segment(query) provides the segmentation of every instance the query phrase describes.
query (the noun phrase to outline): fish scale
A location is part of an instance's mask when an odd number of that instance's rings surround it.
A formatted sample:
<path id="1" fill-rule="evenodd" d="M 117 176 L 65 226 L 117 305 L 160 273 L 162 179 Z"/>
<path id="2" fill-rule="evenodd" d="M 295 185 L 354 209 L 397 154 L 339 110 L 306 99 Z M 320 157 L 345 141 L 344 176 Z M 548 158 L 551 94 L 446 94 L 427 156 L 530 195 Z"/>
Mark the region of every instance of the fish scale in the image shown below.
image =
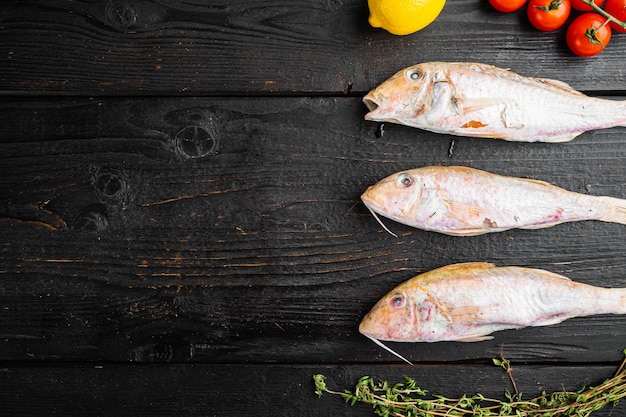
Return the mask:
<path id="1" fill-rule="evenodd" d="M 572 317 L 605 314 L 626 314 L 626 288 L 606 288 L 575 282 L 564 276 L 544 270 L 512 266 L 497 267 L 491 263 L 475 262 L 450 265 L 421 274 L 399 285 L 378 301 L 362 320 L 359 327 L 361 333 L 393 353 L 388 347 L 382 345 L 381 341 L 408 342 L 432 342 L 449 341 L 476 342 L 492 339 L 493 332 L 530 326 L 543 326 L 554 325 Z"/>
<path id="2" fill-rule="evenodd" d="M 539 78 L 525 77 L 507 70 L 479 63 L 467 63 L 427 62 L 403 69 L 368 93 L 363 99 L 370 112 L 365 115 L 366 120 L 397 123 L 439 133 L 527 142 L 562 142 L 569 141 L 586 131 L 626 125 L 626 102 L 585 96 L 562 81 Z"/>
<path id="3" fill-rule="evenodd" d="M 430 166 L 400 172 L 392 175 L 367 188 L 360 198 L 374 215 L 379 214 L 395 221 L 417 228 L 457 236 L 472 236 L 517 228 L 524 229 L 536 229 L 549 227 L 566 222 L 593 220 L 626 224 L 626 200 L 604 196 L 594 196 L 569 191 L 542 181 L 504 176 L 463 166 Z"/>

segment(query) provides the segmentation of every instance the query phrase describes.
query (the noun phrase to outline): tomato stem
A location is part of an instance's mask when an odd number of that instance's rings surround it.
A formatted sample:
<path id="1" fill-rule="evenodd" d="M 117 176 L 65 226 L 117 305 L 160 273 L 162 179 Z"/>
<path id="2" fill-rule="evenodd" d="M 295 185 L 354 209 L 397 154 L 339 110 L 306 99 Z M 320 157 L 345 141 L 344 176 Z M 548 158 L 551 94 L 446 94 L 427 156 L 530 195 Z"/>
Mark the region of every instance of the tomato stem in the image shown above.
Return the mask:
<path id="1" fill-rule="evenodd" d="M 598 28 L 594 28 L 594 27 L 586 29 L 585 34 L 589 41 L 592 45 L 598 45 L 602 46 L 603 49 L 605 46 L 602 42 L 597 36 L 597 32 L 604 26 L 604 24 Z M 607 20 L 606 19 L 605 24 L 609 21 Z"/>
<path id="2" fill-rule="evenodd" d="M 562 3 L 562 0 L 551 0 L 550 4 L 546 6 L 533 6 L 537 9 L 545 11 L 553 11 L 558 10 L 558 9 Z"/>
<path id="3" fill-rule="evenodd" d="M 591 7 L 599 14 L 606 18 L 607 20 L 603 25 L 603 26 L 610 21 L 617 24 L 618 25 L 623 28 L 626 29 L 626 21 L 621 21 L 605 11 L 602 8 L 595 4 L 594 0 L 582 0 L 583 2 Z M 599 30 L 601 27 L 597 29 Z"/>
<path id="4" fill-rule="evenodd" d="M 594 29 L 596 33 L 597 32 L 600 31 L 600 30 L 608 24 L 609 24 L 610 20 L 608 19 L 607 19 L 596 29 Z"/>

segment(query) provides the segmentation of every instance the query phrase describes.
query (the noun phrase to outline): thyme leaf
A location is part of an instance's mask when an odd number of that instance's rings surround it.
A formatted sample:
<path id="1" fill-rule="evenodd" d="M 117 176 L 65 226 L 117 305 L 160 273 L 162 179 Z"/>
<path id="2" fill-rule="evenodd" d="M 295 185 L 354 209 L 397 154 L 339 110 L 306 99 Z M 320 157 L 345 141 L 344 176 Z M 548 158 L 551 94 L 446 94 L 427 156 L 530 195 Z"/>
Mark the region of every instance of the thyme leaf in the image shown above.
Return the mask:
<path id="1" fill-rule="evenodd" d="M 614 375 L 595 387 L 583 388 L 577 392 L 561 391 L 550 393 L 543 392 L 535 398 L 523 400 L 521 393 L 504 392 L 505 400 L 488 398 L 479 393 L 472 396 L 465 394 L 459 398 L 450 398 L 440 395 L 429 395 L 427 390 L 420 388 L 416 380 L 405 376 L 404 381 L 393 385 L 386 381 L 376 381 L 367 375 L 359 379 L 354 389 L 341 392 L 329 390 L 325 382 L 326 377 L 321 374 L 314 375 L 315 393 L 320 397 L 324 394 L 338 395 L 352 405 L 361 402 L 371 405 L 375 414 L 379 416 L 400 417 L 441 417 L 445 416 L 474 417 L 559 417 L 572 416 L 585 417 L 609 404 L 616 404 L 626 396 L 626 357 Z M 511 367 L 509 361 L 502 357 L 493 360 L 494 365 L 502 367 L 511 378 Z"/>

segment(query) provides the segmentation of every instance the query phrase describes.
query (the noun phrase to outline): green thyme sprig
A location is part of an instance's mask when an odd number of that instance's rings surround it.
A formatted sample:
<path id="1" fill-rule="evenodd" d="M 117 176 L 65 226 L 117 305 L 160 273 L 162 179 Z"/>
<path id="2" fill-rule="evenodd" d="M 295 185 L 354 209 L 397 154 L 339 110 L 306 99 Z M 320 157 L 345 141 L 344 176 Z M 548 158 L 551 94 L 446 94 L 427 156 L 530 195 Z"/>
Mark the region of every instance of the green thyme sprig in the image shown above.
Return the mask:
<path id="1" fill-rule="evenodd" d="M 384 417 L 424 417 L 469 416 L 482 417 L 495 416 L 518 417 L 563 417 L 568 416 L 585 417 L 609 404 L 616 404 L 622 398 L 626 397 L 626 358 L 613 376 L 596 387 L 584 388 L 576 392 L 562 391 L 542 394 L 529 400 L 523 400 L 521 393 L 504 392 L 504 400 L 488 398 L 479 393 L 472 396 L 464 395 L 459 398 L 450 398 L 439 395 L 429 395 L 427 390 L 420 388 L 414 379 L 406 377 L 404 382 L 391 385 L 386 381 L 377 382 L 368 376 L 361 377 L 353 390 L 335 391 L 328 389 L 325 382 L 326 378 L 323 374 L 314 375 L 315 391 L 319 397 L 325 393 L 339 396 L 352 405 L 361 402 L 372 405 L 375 414 Z M 503 358 L 493 362 L 503 368 Z M 507 360 L 505 369 L 510 376 L 510 365 Z"/>
<path id="2" fill-rule="evenodd" d="M 511 382 L 515 392 L 517 395 L 518 391 L 517 386 L 512 374 L 512 367 L 509 360 L 508 360 L 504 357 L 502 353 L 501 353 L 499 358 L 493 358 L 492 360 L 494 365 L 498 366 L 503 368 L 507 374 Z"/>

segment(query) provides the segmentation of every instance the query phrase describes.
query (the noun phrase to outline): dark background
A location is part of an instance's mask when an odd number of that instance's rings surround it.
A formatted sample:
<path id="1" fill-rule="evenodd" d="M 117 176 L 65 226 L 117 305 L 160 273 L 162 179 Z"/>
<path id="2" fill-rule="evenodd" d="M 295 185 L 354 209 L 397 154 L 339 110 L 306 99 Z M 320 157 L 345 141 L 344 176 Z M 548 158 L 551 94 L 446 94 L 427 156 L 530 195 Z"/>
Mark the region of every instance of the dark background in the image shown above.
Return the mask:
<path id="1" fill-rule="evenodd" d="M 421 272 L 453 263 L 476 261 L 541 268 L 601 287 L 626 287 L 626 226 L 601 222 L 570 223 L 543 230 L 506 232 L 463 239 L 430 233 L 387 222 L 399 237 L 384 232 L 358 199 L 367 186 L 396 171 L 426 165 L 465 165 L 506 175 L 540 179 L 577 192 L 626 198 L 626 127 L 589 132 L 566 144 L 526 144 L 438 135 L 402 126 L 364 121 L 363 95 L 403 67 L 425 61 L 476 61 L 508 68 L 523 75 L 559 79 L 590 95 L 626 99 L 626 37 L 617 33 L 605 51 L 593 59 L 576 58 L 565 47 L 564 30 L 542 34 L 528 25 L 524 12 L 500 14 L 482 0 L 449 0 L 436 22 L 414 35 L 398 37 L 367 25 L 368 9 L 365 0 L 253 1 L 45 1 L 1 1 L 0 22 L 0 414 L 9 416 L 78 415 L 292 416 L 372 415 L 368 406 L 348 407 L 339 398 L 314 396 L 312 374 L 325 373 L 330 388 L 349 388 L 363 374 L 400 382 L 405 374 L 416 378 L 424 389 L 449 396 L 477 393 L 499 397 L 512 386 L 506 374 L 490 362 L 501 353 L 512 362 L 516 383 L 527 399 L 544 390 L 574 390 L 601 382 L 616 370 L 626 346 L 626 316 L 574 318 L 556 326 L 499 332 L 492 341 L 478 343 L 388 344 L 417 365 L 410 367 L 358 334 L 358 323 L 375 302 L 397 284 Z M 596 415 L 624 414 L 624 404 Z"/>

